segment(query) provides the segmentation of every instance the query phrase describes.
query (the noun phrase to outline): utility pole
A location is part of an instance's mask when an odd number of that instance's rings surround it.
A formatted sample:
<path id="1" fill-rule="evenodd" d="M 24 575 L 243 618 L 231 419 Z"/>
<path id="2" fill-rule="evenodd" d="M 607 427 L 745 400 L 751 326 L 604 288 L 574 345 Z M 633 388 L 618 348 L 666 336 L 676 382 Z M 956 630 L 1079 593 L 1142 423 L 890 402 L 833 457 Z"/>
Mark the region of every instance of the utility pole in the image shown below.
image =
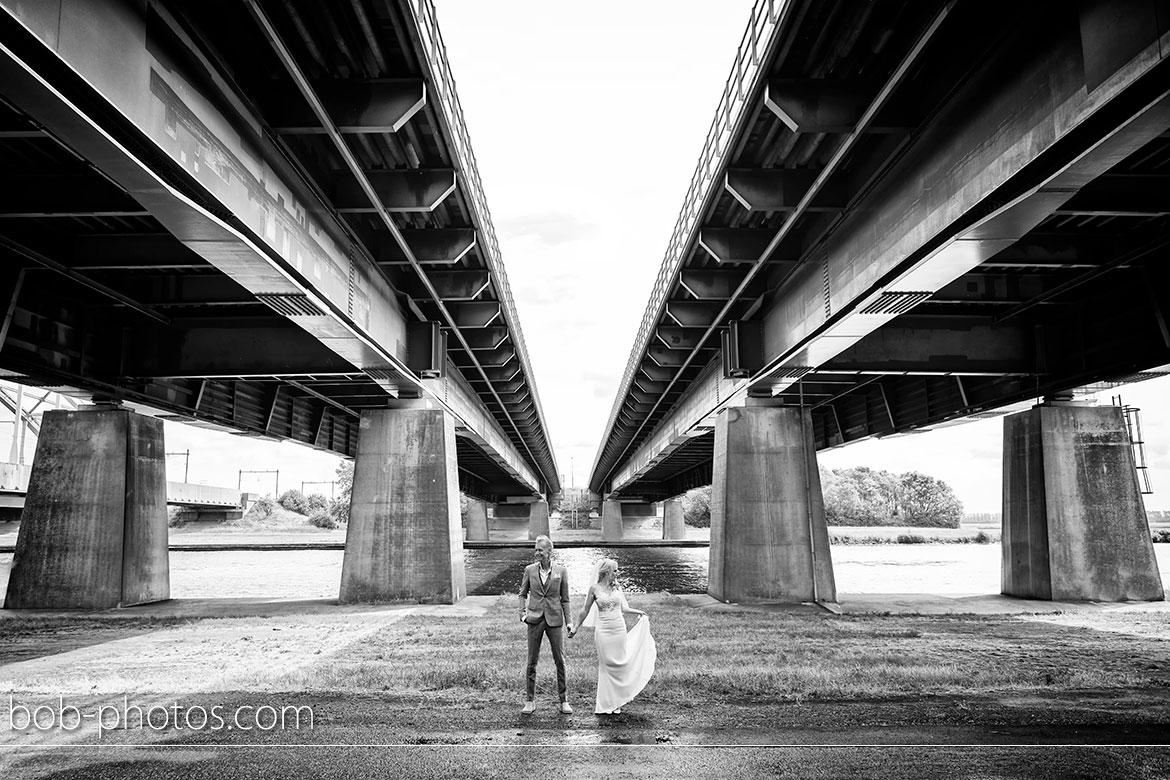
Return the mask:
<path id="1" fill-rule="evenodd" d="M 15 406 L 15 412 L 12 443 L 10 454 L 9 462 L 19 464 L 23 450 L 22 442 L 24 425 L 23 414 L 23 408 L 24 386 L 21 384 L 17 384 L 17 398 Z"/>

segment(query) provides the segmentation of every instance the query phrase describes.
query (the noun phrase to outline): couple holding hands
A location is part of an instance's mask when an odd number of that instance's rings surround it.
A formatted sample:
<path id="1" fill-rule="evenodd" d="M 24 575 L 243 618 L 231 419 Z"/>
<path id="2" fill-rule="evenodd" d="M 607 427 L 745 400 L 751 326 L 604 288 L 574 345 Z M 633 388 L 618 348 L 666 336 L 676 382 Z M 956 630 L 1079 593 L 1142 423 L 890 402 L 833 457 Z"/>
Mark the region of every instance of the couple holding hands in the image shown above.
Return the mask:
<path id="1" fill-rule="evenodd" d="M 571 714 L 572 709 L 567 700 L 567 685 L 563 641 L 565 627 L 569 638 L 574 637 L 580 627 L 593 627 L 598 660 L 598 678 L 595 714 L 620 714 L 622 706 L 632 700 L 643 688 L 654 672 L 656 649 L 645 612 L 631 608 L 616 583 L 617 563 L 611 559 L 604 559 L 595 566 L 583 608 L 576 623 L 572 619 L 567 572 L 563 566 L 551 562 L 553 542 L 543 534 L 535 539 L 534 562 L 526 567 L 519 591 L 521 619 L 527 626 L 528 647 L 526 700 L 521 713 L 528 714 L 536 710 L 534 700 L 537 663 L 543 638 L 546 634 L 556 668 L 560 713 Z M 627 633 L 624 614 L 639 615 L 638 623 Z"/>

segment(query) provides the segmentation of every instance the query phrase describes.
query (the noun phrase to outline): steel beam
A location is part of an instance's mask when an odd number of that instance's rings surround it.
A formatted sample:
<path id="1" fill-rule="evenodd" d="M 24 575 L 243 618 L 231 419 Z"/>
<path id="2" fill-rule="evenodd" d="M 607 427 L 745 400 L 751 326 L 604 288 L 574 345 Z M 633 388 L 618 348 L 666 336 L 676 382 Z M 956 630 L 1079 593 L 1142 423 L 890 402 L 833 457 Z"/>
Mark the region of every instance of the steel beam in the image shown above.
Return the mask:
<path id="1" fill-rule="evenodd" d="M 996 327 L 986 324 L 948 327 L 937 322 L 923 323 L 917 327 L 896 322 L 870 334 L 819 366 L 817 372 L 852 371 L 871 373 L 896 372 L 919 372 L 985 375 L 1032 374 L 1037 372 L 1034 350 L 1034 335 L 1029 327 Z"/>
<path id="2" fill-rule="evenodd" d="M 846 83 L 806 79 L 800 80 L 773 79 L 765 87 L 764 104 L 794 133 L 843 133 L 851 131 L 857 124 L 868 105 L 869 91 Z"/>
<path id="3" fill-rule="evenodd" d="M 4 186 L 0 188 L 0 218 L 73 217 L 96 216 L 141 216 L 148 213 L 142 206 L 117 187 L 94 173 L 64 174 L 45 172 L 33 174 L 6 173 Z"/>
<path id="4" fill-rule="evenodd" d="M 402 231 L 402 235 L 417 263 L 424 265 L 450 265 L 458 262 L 477 246 L 477 232 L 471 228 L 443 228 L 407 230 Z M 381 232 L 368 238 L 367 243 L 379 265 L 410 265 L 399 244 Z"/>
<path id="5" fill-rule="evenodd" d="M 725 301 L 730 299 L 733 293 L 746 274 L 741 270 L 683 270 L 680 275 L 680 286 L 698 300 L 714 300 Z"/>
<path id="6" fill-rule="evenodd" d="M 711 326 L 722 304 L 704 301 L 672 301 L 667 304 L 666 316 L 678 326 L 684 328 Z"/>
<path id="7" fill-rule="evenodd" d="M 740 264 L 748 264 L 757 262 L 775 234 L 774 230 L 755 228 L 704 228 L 699 232 L 698 244 L 703 250 L 718 262 L 725 265 Z"/>
<path id="8" fill-rule="evenodd" d="M 458 303 L 448 307 L 455 325 L 460 329 L 469 328 L 486 328 L 501 317 L 501 303 L 493 301 L 487 302 Z"/>
<path id="9" fill-rule="evenodd" d="M 397 133 L 426 103 L 426 84 L 420 79 L 339 79 L 314 82 L 315 91 L 320 95 L 327 111 L 339 131 L 346 134 L 383 133 Z M 324 134 L 328 131 L 321 126 L 299 95 L 285 95 L 272 100 L 266 114 L 276 132 L 284 134 Z"/>
<path id="10" fill-rule="evenodd" d="M 431 212 L 457 189 L 456 172 L 452 169 L 418 169 L 414 170 L 374 170 L 364 172 L 374 190 L 383 209 L 388 212 Z M 377 213 L 359 183 L 347 177 L 339 177 L 334 186 L 332 197 L 334 207 L 341 213 Z"/>
<path id="11" fill-rule="evenodd" d="M 791 211 L 797 207 L 818 177 L 818 171 L 805 169 L 729 169 L 725 175 L 725 189 L 748 211 Z M 846 197 L 835 185 L 821 188 L 805 209 L 809 212 L 837 213 L 844 208 Z"/>
<path id="12" fill-rule="evenodd" d="M 128 335 L 120 374 L 126 377 L 184 377 L 293 376 L 340 374 L 353 375 L 358 371 L 314 337 L 279 317 L 221 319 L 206 324 L 197 320 L 174 320 L 170 328 L 156 328 Z"/>
<path id="13" fill-rule="evenodd" d="M 447 301 L 473 301 L 491 286 L 490 273 L 485 270 L 446 271 L 428 270 L 427 275 L 433 289 Z M 425 300 L 429 300 L 429 292 L 417 284 L 408 283 L 407 287 L 412 295 Z"/>
<path id="14" fill-rule="evenodd" d="M 698 346 L 705 332 L 704 328 L 660 326 L 656 332 L 657 339 L 667 347 L 675 349 L 694 348 Z"/>
<path id="15" fill-rule="evenodd" d="M 503 345 L 509 338 L 509 332 L 507 328 L 502 326 L 490 326 L 481 328 L 467 329 L 464 333 L 464 337 L 471 350 L 494 350 Z M 501 398 L 505 395 L 505 391 L 498 391 Z"/>

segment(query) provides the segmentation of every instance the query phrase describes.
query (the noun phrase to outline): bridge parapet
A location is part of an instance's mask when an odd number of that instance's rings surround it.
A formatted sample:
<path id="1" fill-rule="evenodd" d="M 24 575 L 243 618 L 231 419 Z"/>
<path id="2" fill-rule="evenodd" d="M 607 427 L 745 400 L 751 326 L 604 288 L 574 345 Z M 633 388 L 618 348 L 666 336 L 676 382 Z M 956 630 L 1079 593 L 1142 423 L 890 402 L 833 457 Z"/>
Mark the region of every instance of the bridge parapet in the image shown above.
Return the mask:
<path id="1" fill-rule="evenodd" d="M 722 94 L 656 278 L 607 423 L 607 432 L 613 429 L 659 321 L 666 309 L 670 292 L 687 257 L 692 241 L 709 202 L 723 186 L 721 172 L 730 145 L 735 142 L 747 111 L 752 107 L 751 98 L 765 74 L 764 67 L 771 57 L 782 16 L 790 12 L 792 4 L 781 0 L 759 0 L 752 8 L 748 25 L 737 49 L 736 57 Z M 607 441 L 603 439 L 593 466 L 595 472 L 600 464 Z"/>
<path id="2" fill-rule="evenodd" d="M 242 508 L 243 494 L 237 489 L 197 484 L 175 482 L 167 481 L 166 486 L 166 501 L 168 505 L 230 509 Z"/>

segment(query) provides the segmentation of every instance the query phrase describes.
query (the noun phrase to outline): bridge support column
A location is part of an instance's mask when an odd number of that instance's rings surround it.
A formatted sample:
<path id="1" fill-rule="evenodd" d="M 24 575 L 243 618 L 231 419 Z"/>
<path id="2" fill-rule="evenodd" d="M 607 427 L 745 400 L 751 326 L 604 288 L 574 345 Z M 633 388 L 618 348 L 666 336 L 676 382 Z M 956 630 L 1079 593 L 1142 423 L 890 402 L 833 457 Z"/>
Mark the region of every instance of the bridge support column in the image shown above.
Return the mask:
<path id="1" fill-rule="evenodd" d="M 528 504 L 529 510 L 529 539 L 533 540 L 541 535 L 550 536 L 549 513 L 548 502 L 543 499 Z"/>
<path id="2" fill-rule="evenodd" d="M 663 527 L 662 540 L 680 540 L 685 538 L 685 524 L 683 507 L 681 498 L 672 498 L 664 502 Z"/>
<path id="3" fill-rule="evenodd" d="M 31 475 L 4 606 L 10 609 L 102 609 L 169 600 L 169 568 L 163 421 L 108 405 L 77 411 L 48 411 L 44 415 Z"/>
<path id="4" fill-rule="evenodd" d="M 339 597 L 340 603 L 399 601 L 434 603 L 456 603 L 466 595 L 465 588 L 454 425 L 452 416 L 443 410 L 408 408 L 362 412 Z"/>
<path id="5" fill-rule="evenodd" d="M 1132 448 L 1121 408 L 1040 405 L 1004 419 L 1004 443 L 1002 553 L 1002 593 L 1027 598 L 1078 601 L 1162 600 L 1164 595 L 1141 495 L 1136 480 Z"/>
<path id="6" fill-rule="evenodd" d="M 489 535 L 486 503 L 470 498 L 467 516 L 466 541 L 489 541 Z"/>
<path id="7" fill-rule="evenodd" d="M 734 602 L 836 602 L 836 593 L 809 411 L 794 407 L 748 406 L 721 411 L 716 418 L 711 503 L 711 537 L 708 593 L 716 599 Z"/>
<path id="8" fill-rule="evenodd" d="M 623 537 L 622 512 L 622 505 L 619 501 L 605 500 L 602 506 L 602 537 L 604 541 L 620 541 Z"/>

